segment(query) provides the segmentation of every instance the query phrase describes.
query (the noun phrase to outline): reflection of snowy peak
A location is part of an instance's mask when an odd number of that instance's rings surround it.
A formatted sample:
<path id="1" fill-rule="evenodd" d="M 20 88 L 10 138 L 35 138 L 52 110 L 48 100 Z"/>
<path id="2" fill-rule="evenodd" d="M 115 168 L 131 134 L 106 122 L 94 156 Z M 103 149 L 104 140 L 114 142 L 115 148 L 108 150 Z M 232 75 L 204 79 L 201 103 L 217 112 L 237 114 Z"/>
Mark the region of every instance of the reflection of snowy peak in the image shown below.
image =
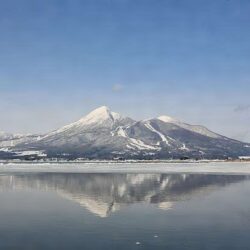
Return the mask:
<path id="1" fill-rule="evenodd" d="M 106 217 L 125 206 L 137 203 L 155 204 L 159 208 L 165 210 L 171 209 L 175 202 L 192 198 L 194 196 L 207 193 L 216 187 L 228 185 L 232 183 L 241 181 L 250 178 L 246 176 L 229 176 L 197 175 L 188 175 L 184 174 L 180 175 L 154 174 L 83 174 L 79 175 L 73 174 L 32 174 L 28 175 L 0 176 L 0 190 L 29 190 L 54 191 L 61 196 L 76 203 L 85 208 L 92 213 L 100 217 Z"/>
<path id="2" fill-rule="evenodd" d="M 219 158 L 236 157 L 244 155 L 250 155 L 250 145 L 217 134 L 202 126 L 188 124 L 167 116 L 163 116 L 153 119 L 139 121 L 135 121 L 127 117 L 124 117 L 117 113 L 111 111 L 108 107 L 103 106 L 93 111 L 79 120 L 35 139 L 31 140 L 25 137 L 21 140 L 11 144 L 11 139 L 6 146 L 12 147 L 13 152 L 20 151 L 31 152 L 42 152 L 50 157 L 60 157 L 73 159 L 77 157 L 95 159 L 111 159 L 115 158 L 130 159 L 134 159 L 187 158 Z"/>

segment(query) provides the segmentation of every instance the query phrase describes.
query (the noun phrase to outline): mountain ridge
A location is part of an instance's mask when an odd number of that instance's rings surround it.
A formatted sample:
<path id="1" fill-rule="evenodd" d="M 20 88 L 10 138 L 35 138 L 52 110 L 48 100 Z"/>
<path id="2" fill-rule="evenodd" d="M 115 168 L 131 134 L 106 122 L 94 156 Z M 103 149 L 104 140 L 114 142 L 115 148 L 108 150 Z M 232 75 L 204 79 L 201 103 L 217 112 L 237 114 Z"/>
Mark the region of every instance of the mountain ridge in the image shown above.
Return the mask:
<path id="1" fill-rule="evenodd" d="M 236 158 L 243 155 L 250 155 L 250 144 L 231 139 L 214 132 L 201 125 L 192 125 L 171 117 L 165 115 L 150 119 L 140 121 L 136 121 L 112 111 L 107 106 L 101 106 L 75 122 L 69 124 L 46 134 L 38 136 L 31 136 L 11 144 L 6 143 L 4 151 L 14 155 L 24 156 L 27 151 L 31 156 L 33 152 L 43 152 L 39 155 L 47 155 L 47 157 L 66 158 L 72 159 L 77 158 L 100 159 L 112 159 L 116 158 L 125 159 L 160 159 L 191 158 L 204 159 L 202 158 L 215 159 Z M 4 146 L 3 145 L 0 137 L 0 147 Z M 1 157 L 1 148 L 0 149 L 0 159 Z"/>

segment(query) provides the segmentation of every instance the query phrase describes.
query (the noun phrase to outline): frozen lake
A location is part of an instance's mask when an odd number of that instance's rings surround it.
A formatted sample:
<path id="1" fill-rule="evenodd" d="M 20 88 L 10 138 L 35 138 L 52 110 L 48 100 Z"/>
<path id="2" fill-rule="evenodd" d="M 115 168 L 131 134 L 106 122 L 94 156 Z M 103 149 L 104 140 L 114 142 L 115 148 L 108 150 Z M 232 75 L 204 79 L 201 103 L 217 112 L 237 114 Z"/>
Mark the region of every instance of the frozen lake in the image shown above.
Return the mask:
<path id="1" fill-rule="evenodd" d="M 215 173 L 228 174 L 250 174 L 250 162 L 206 162 L 184 163 L 75 163 L 16 163 L 0 164 L 0 173 L 21 172 L 52 172 L 79 173 L 204 173 L 211 174 Z"/>

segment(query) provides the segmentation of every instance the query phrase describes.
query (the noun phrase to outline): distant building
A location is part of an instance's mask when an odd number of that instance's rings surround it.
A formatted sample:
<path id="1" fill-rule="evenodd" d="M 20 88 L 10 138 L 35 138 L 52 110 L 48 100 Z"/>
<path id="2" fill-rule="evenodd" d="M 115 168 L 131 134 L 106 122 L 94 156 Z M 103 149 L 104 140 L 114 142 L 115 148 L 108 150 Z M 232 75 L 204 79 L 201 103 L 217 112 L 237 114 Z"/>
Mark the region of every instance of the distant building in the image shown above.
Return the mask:
<path id="1" fill-rule="evenodd" d="M 242 160 L 246 161 L 250 161 L 250 156 L 239 156 L 239 159 Z"/>

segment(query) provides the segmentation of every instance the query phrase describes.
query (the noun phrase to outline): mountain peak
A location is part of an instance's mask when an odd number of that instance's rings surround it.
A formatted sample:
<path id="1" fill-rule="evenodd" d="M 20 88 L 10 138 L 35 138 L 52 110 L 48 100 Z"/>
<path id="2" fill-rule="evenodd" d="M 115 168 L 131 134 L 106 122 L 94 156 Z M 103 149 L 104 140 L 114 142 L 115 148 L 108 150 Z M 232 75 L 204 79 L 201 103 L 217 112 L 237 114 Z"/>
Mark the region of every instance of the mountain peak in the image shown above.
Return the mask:
<path id="1" fill-rule="evenodd" d="M 164 116 L 160 116 L 156 119 L 163 121 L 163 122 L 172 123 L 178 122 L 178 120 L 169 116 L 163 115 Z"/>
<path id="2" fill-rule="evenodd" d="M 97 108 L 89 113 L 86 117 L 92 118 L 94 117 L 105 118 L 111 114 L 109 113 L 111 113 L 109 108 L 106 106 L 102 106 L 98 108 Z"/>
<path id="3" fill-rule="evenodd" d="M 101 106 L 97 108 L 90 113 L 95 112 L 109 112 L 110 111 L 109 107 L 105 106 Z"/>
<path id="4" fill-rule="evenodd" d="M 149 120 L 136 122 L 128 117 L 124 117 L 118 114 L 113 112 L 106 106 L 101 106 L 91 112 L 79 120 L 38 138 L 17 138 L 9 137 L 8 142 L 11 150 L 15 149 L 17 153 L 13 152 L 13 157 L 19 157 L 20 152 L 43 152 L 53 157 L 78 157 L 102 159 L 122 158 L 127 159 L 133 158 L 138 159 L 157 159 L 176 158 L 185 156 L 192 158 L 212 158 L 214 159 L 230 157 L 238 157 L 238 155 L 250 155 L 248 145 L 222 136 L 213 132 L 202 126 L 189 124 L 165 115 Z M 6 147 L 6 140 L 0 140 L 1 147 Z M 4 157 L 7 153 L 3 153 Z M 13 140 L 15 144 L 12 145 Z"/>
<path id="5" fill-rule="evenodd" d="M 119 113 L 111 112 L 110 109 L 106 106 L 102 106 L 98 108 L 89 113 L 88 115 L 84 117 L 79 121 L 80 123 L 89 124 L 95 124 L 93 123 L 99 124 L 104 122 L 105 121 L 109 121 L 113 122 L 118 120 L 121 119 L 121 115 L 117 114 Z"/>

